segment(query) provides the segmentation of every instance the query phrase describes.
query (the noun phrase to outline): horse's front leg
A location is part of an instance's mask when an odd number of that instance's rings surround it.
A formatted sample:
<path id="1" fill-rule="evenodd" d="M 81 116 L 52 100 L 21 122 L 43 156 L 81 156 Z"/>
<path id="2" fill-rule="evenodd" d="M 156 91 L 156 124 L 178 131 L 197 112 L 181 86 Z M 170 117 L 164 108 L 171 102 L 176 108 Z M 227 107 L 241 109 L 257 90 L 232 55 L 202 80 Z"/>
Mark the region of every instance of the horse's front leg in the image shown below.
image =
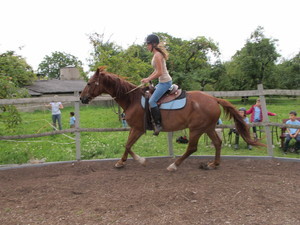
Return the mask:
<path id="1" fill-rule="evenodd" d="M 215 160 L 212 162 L 208 162 L 207 164 L 203 163 L 200 166 L 201 170 L 202 169 L 208 170 L 215 169 L 220 165 L 220 157 L 221 151 L 222 141 L 215 130 L 211 130 L 213 131 L 207 132 L 207 133 L 209 137 L 212 141 L 214 145 L 216 150 L 215 155 Z"/>
<path id="2" fill-rule="evenodd" d="M 199 139 L 203 132 L 197 131 L 198 130 L 191 131 L 190 129 L 190 133 L 189 138 L 190 138 L 188 146 L 186 152 L 179 158 L 173 163 L 168 167 L 167 168 L 168 171 L 176 171 L 178 166 L 187 158 L 193 153 L 197 151 L 197 147 Z"/>
<path id="3" fill-rule="evenodd" d="M 134 153 L 131 149 L 131 148 L 135 142 L 139 139 L 144 132 L 143 131 L 132 128 L 130 130 L 128 139 L 125 147 L 125 151 L 122 157 L 115 165 L 116 168 L 120 168 L 124 167 L 126 161 L 128 157 L 128 153 L 136 160 L 140 163 L 140 164 L 145 165 L 145 158 L 143 158 Z"/>

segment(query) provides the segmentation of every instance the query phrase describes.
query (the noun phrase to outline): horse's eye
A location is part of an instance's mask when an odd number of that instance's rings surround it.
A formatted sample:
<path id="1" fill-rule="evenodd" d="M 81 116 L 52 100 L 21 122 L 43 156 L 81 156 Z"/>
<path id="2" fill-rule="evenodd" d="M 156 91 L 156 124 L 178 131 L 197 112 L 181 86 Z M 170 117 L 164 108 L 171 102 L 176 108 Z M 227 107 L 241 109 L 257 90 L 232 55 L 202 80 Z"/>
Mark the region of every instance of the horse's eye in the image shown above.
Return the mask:
<path id="1" fill-rule="evenodd" d="M 90 86 L 90 83 L 87 83 L 88 86 Z"/>

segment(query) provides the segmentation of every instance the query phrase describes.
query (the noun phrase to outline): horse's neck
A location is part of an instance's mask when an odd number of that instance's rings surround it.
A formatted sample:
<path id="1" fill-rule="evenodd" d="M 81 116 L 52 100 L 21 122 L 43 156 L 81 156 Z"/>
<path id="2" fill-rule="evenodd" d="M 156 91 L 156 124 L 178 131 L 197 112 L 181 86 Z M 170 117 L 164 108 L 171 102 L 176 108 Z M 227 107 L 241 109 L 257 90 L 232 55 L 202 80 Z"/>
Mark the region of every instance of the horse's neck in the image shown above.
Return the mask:
<path id="1" fill-rule="evenodd" d="M 114 99 L 123 110 L 123 111 L 127 111 L 126 110 L 129 106 L 130 105 L 126 104 L 126 100 L 117 98 Z"/>
<path id="2" fill-rule="evenodd" d="M 131 94 L 129 93 L 125 93 L 117 94 L 117 87 L 112 87 L 111 90 L 107 90 L 108 94 L 112 96 L 113 98 L 120 106 L 124 111 L 133 104 L 135 103 L 133 102 L 132 101 Z"/>

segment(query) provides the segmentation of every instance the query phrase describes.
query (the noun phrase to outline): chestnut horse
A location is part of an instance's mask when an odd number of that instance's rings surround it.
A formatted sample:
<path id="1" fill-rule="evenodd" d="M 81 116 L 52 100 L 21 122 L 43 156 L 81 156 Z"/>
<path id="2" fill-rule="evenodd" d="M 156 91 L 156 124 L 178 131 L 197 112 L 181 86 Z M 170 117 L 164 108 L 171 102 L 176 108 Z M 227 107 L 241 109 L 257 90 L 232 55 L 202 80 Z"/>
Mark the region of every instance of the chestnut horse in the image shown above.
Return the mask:
<path id="1" fill-rule="evenodd" d="M 236 128 L 239 133 L 248 144 L 255 146 L 263 145 L 253 140 L 251 140 L 249 130 L 243 119 L 233 105 L 227 101 L 206 94 L 200 91 L 188 91 L 186 94 L 187 101 L 184 108 L 176 110 L 161 110 L 162 122 L 164 132 L 168 132 L 180 130 L 187 128 L 189 129 L 189 142 L 185 153 L 166 169 L 170 171 L 176 171 L 178 166 L 189 156 L 193 153 L 197 151 L 198 140 L 203 133 L 206 133 L 212 141 L 216 150 L 215 157 L 213 162 L 209 162 L 205 165 L 205 169 L 214 169 L 220 164 L 221 140 L 217 134 L 215 128 L 221 112 L 219 105 L 223 107 L 225 113 L 230 119 L 233 118 L 235 123 Z M 133 158 L 143 165 L 145 165 L 145 158 L 141 157 L 132 151 L 131 148 L 136 141 L 145 133 L 144 115 L 145 111 L 141 104 L 141 98 L 143 94 L 143 89 L 126 81 L 118 75 L 112 74 L 104 70 L 104 67 L 99 67 L 95 73 L 90 79 L 81 94 L 80 99 L 82 103 L 87 104 L 94 98 L 104 93 L 106 93 L 113 97 L 116 102 L 122 107 L 126 115 L 126 120 L 130 127 L 129 137 L 126 144 L 125 151 L 122 157 L 114 166 L 119 168 L 124 166 L 129 153 Z"/>

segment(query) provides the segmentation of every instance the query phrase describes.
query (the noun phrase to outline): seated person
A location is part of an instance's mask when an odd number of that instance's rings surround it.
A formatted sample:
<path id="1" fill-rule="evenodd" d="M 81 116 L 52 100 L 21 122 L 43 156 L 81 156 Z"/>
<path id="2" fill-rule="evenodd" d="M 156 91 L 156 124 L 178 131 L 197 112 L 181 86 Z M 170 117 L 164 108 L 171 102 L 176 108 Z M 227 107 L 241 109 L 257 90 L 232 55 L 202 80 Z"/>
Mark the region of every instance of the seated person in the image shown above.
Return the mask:
<path id="1" fill-rule="evenodd" d="M 128 126 L 127 123 L 126 119 L 125 118 L 125 113 L 123 112 L 121 113 L 122 127 L 125 128 Z"/>
<path id="2" fill-rule="evenodd" d="M 222 141 L 222 133 L 223 129 L 221 128 L 217 128 L 214 130 L 218 133 L 217 134 Z M 217 123 L 217 125 L 219 125 L 223 124 L 222 119 L 221 121 L 220 117 Z"/>
<path id="3" fill-rule="evenodd" d="M 221 141 L 223 140 L 222 135 L 222 133 L 223 129 L 221 128 L 215 128 L 215 130 L 217 134 Z M 219 118 L 217 122 L 217 125 L 219 125 L 223 124 L 222 120 Z M 211 147 L 213 147 L 214 146 L 212 141 L 211 143 Z"/>
<path id="4" fill-rule="evenodd" d="M 229 135 L 230 134 L 234 133 L 236 134 L 235 139 L 235 143 L 234 148 L 236 151 L 239 147 L 239 134 L 235 128 L 234 128 L 230 129 Z M 246 124 L 249 124 L 249 120 L 246 115 L 246 109 L 244 107 L 240 107 L 242 108 L 238 108 L 240 109 L 238 110 L 240 115 L 242 116 Z M 252 148 L 252 146 L 250 145 L 248 145 L 248 149 L 251 150 Z"/>
<path id="5" fill-rule="evenodd" d="M 300 129 L 294 128 L 287 128 L 286 141 L 285 139 L 284 148 L 284 153 L 286 154 L 288 150 L 289 146 L 289 143 L 292 138 L 295 138 L 296 142 L 295 147 L 295 152 L 299 154 L 300 146 Z M 296 118 L 297 114 L 295 111 L 291 111 L 289 114 L 289 119 L 286 123 L 286 124 L 295 125 L 300 125 L 300 120 L 299 122 Z"/>

